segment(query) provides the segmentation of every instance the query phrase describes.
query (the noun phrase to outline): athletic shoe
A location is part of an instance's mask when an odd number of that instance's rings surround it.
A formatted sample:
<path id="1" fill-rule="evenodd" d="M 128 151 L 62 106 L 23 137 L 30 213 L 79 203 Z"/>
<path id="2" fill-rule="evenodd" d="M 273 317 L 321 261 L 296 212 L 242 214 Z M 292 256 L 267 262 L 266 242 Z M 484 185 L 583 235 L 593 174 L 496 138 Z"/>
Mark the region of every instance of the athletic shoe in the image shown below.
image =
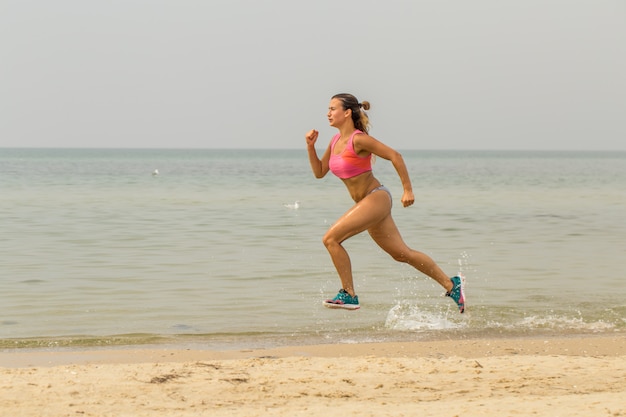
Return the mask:
<path id="1" fill-rule="evenodd" d="M 340 308 L 352 310 L 355 310 L 360 308 L 358 296 L 352 296 L 343 289 L 341 289 L 334 299 L 330 300 L 324 300 L 323 305 L 329 308 Z"/>
<path id="2" fill-rule="evenodd" d="M 450 291 L 445 294 L 452 298 L 458 306 L 460 313 L 464 313 L 465 308 L 464 285 L 464 279 L 463 275 L 459 274 L 460 275 L 450 278 L 454 286 Z"/>

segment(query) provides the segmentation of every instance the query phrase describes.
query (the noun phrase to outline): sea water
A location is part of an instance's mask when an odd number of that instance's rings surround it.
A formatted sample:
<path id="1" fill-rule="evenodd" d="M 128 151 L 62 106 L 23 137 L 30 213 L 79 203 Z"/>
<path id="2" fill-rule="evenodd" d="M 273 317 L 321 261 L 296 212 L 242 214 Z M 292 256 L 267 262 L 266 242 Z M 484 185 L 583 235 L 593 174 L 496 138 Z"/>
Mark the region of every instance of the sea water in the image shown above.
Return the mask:
<path id="1" fill-rule="evenodd" d="M 353 263 L 355 284 L 362 306 L 357 312 L 325 309 L 321 300 L 333 297 L 341 285 L 320 237 L 352 203 L 342 182 L 330 174 L 319 181 L 312 174 L 304 150 L 0 149 L 0 347 L 58 345 L 64 340 L 87 340 L 87 344 L 138 343 L 161 338 L 221 347 L 278 344 L 406 340 L 555 334 L 622 333 L 626 332 L 626 286 L 623 279 L 626 254 L 626 152 L 560 152 L 402 151 L 412 179 L 416 203 L 405 209 L 400 202 L 402 187 L 391 163 L 378 157 L 373 171 L 394 195 L 393 216 L 408 246 L 429 254 L 450 276 L 461 272 L 466 276 L 467 312 L 462 316 L 437 283 L 405 264 L 397 263 L 377 247 L 365 232 L 345 242 Z"/>

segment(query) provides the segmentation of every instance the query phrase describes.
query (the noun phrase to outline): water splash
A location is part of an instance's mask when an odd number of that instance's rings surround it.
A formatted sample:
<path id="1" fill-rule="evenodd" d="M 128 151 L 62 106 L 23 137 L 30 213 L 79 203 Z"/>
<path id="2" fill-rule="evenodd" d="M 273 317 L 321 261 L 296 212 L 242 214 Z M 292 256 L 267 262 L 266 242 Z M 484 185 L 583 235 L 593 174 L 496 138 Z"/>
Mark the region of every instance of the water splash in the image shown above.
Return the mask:
<path id="1" fill-rule="evenodd" d="M 462 251 L 458 260 L 459 271 L 458 272 L 464 275 L 467 275 L 467 272 L 470 271 L 470 256 L 466 251 Z"/>
<path id="2" fill-rule="evenodd" d="M 418 306 L 400 302 L 391 309 L 388 314 L 385 323 L 385 328 L 392 330 L 407 331 L 421 331 L 451 329 L 458 329 L 464 327 L 466 324 L 453 321 L 448 317 L 448 312 L 443 311 L 439 312 L 422 310 Z"/>

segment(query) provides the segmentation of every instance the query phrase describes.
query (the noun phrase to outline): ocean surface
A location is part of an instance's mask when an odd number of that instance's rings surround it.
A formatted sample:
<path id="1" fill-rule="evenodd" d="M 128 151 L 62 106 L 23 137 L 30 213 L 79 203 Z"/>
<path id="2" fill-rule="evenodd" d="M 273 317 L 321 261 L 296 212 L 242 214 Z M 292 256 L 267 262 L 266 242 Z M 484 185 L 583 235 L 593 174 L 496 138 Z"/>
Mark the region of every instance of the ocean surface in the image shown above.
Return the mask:
<path id="1" fill-rule="evenodd" d="M 213 348 L 250 347 L 319 343 L 534 336 L 626 333 L 626 152 L 564 152 L 402 151 L 412 178 L 416 200 L 414 207 L 402 208 L 400 182 L 390 162 L 377 158 L 373 171 L 394 195 L 393 216 L 408 246 L 431 255 L 450 276 L 460 271 L 466 276 L 467 312 L 462 315 L 434 281 L 404 264 L 395 263 L 364 234 L 347 241 L 362 309 L 355 311 L 324 309 L 322 299 L 333 297 L 341 285 L 321 240 L 325 231 L 352 203 L 342 182 L 331 175 L 317 181 L 311 173 L 305 150 L 0 149 L 0 348 L 119 345 L 147 343 L 187 343 Z"/>

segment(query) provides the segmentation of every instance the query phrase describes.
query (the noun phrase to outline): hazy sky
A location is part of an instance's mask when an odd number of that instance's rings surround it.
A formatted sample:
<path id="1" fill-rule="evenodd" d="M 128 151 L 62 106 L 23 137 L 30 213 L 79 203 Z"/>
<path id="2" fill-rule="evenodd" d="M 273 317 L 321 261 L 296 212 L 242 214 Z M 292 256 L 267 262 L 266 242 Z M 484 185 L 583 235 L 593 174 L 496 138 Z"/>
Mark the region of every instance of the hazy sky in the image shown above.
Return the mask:
<path id="1" fill-rule="evenodd" d="M 349 92 L 370 103 L 371 134 L 396 149 L 521 149 L 626 150 L 626 0 L 429 0 L 99 0 L 0 0 L 0 147 L 305 148 L 304 133 L 314 127 L 322 133 L 317 147 L 323 149 L 334 132 L 325 119 L 329 100 L 334 93 Z"/>

